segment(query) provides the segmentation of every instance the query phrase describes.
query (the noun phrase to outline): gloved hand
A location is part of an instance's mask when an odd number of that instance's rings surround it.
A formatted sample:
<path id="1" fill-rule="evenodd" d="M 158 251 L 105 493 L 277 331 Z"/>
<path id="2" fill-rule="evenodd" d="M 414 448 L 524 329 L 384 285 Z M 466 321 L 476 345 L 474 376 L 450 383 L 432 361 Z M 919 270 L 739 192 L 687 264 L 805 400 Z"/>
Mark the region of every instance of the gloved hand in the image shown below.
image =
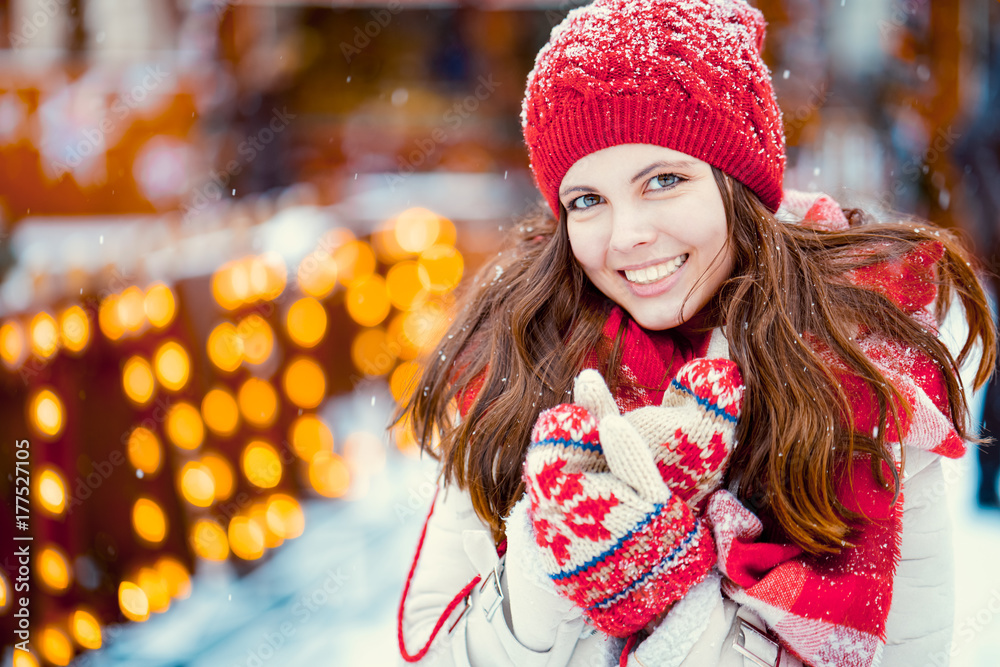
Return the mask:
<path id="1" fill-rule="evenodd" d="M 672 492 L 661 476 L 650 447 L 632 424 L 621 415 L 598 375 L 603 394 L 584 371 L 574 398 L 592 405 L 594 412 L 580 405 L 563 404 L 543 412 L 536 422 L 524 467 L 531 522 L 546 571 L 560 593 L 575 603 L 599 630 L 622 638 L 649 624 L 705 576 L 716 560 L 712 536 L 679 495 Z"/>
<path id="2" fill-rule="evenodd" d="M 682 366 L 666 391 L 660 406 L 647 406 L 628 413 L 623 417 L 650 447 L 661 477 L 669 487 L 693 508 L 700 510 L 708 496 L 718 488 L 734 446 L 736 424 L 741 412 L 744 389 L 740 372 L 735 363 L 723 358 L 697 358 Z M 595 414 L 617 414 L 615 402 L 602 377 L 596 371 L 585 370 L 577 378 L 574 391 L 574 402 Z M 601 442 L 606 444 L 609 437 L 613 437 L 614 425 L 601 423 Z"/>

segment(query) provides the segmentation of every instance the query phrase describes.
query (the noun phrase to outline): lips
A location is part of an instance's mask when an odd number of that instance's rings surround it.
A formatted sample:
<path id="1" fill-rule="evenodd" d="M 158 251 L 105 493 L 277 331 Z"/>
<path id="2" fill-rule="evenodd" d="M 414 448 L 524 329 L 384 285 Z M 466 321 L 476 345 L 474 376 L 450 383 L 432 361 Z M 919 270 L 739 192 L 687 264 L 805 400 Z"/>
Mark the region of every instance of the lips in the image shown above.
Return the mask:
<path id="1" fill-rule="evenodd" d="M 688 254 L 683 254 L 669 261 L 659 264 L 635 270 L 627 270 L 623 271 L 627 280 L 638 285 L 648 285 L 664 278 L 674 273 L 685 263 L 688 258 Z"/>

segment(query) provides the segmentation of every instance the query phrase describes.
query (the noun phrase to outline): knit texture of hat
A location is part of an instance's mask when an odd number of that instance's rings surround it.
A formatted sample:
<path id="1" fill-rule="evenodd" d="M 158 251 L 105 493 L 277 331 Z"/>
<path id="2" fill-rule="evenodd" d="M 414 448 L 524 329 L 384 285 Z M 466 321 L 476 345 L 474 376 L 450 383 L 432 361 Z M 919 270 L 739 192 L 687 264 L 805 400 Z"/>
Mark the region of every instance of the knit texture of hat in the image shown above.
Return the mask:
<path id="1" fill-rule="evenodd" d="M 582 157 L 611 146 L 634 143 L 659 145 L 696 157 L 745 184 L 774 212 L 780 204 L 785 160 L 783 126 L 769 71 L 759 55 L 765 32 L 764 15 L 741 0 L 597 0 L 593 4 L 573 10 L 552 32 L 529 74 L 521 115 L 522 129 L 536 183 L 557 218 L 559 214 L 558 189 L 567 171 Z"/>

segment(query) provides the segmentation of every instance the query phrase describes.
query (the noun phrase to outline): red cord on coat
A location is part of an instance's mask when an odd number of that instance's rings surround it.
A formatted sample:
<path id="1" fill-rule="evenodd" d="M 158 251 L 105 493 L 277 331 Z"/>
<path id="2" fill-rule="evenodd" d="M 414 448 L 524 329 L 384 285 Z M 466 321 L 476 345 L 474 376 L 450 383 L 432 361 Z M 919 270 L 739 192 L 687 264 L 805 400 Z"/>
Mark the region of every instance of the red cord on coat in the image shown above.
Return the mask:
<path id="1" fill-rule="evenodd" d="M 404 605 L 423 545 L 430 518 L 433 513 L 440 487 L 435 491 L 428 514 L 425 520 L 411 567 L 406 582 L 399 605 L 397 630 L 399 647 L 403 659 L 407 662 L 416 662 L 422 659 L 430 649 L 431 644 L 445 622 L 460 602 L 470 594 L 476 584 L 480 581 L 481 577 L 477 574 L 472 581 L 461 590 L 445 609 L 432 631 L 424 647 L 415 654 L 410 654 L 406 649 L 403 632 Z"/>

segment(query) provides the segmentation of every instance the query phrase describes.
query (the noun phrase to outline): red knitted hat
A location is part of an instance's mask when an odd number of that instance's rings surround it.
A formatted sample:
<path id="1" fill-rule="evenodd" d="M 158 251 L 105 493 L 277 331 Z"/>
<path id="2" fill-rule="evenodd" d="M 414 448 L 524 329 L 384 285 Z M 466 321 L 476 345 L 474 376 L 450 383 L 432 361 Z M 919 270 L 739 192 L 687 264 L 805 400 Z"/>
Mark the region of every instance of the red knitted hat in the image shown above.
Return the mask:
<path id="1" fill-rule="evenodd" d="M 522 128 L 536 182 L 557 218 L 559 214 L 558 187 L 573 163 L 592 152 L 620 144 L 641 143 L 664 146 L 701 159 L 745 184 L 772 210 L 779 208 L 785 159 L 782 117 L 772 88 L 769 70 L 759 55 L 766 27 L 762 14 L 742 0 L 599 0 L 572 11 L 552 32 L 548 44 L 541 49 L 528 79 L 521 117 Z"/>

